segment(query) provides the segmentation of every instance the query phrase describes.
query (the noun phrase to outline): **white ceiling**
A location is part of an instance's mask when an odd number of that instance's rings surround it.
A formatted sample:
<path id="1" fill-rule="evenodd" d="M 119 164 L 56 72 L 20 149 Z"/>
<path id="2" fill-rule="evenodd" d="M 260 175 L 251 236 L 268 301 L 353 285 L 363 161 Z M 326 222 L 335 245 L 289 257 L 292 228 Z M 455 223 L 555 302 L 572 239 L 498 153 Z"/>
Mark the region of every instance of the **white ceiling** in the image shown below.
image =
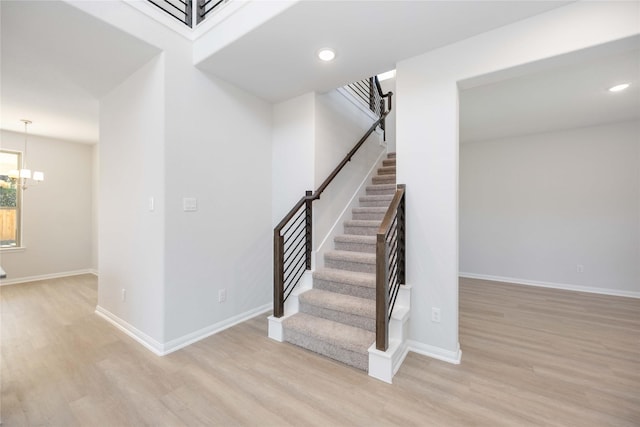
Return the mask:
<path id="1" fill-rule="evenodd" d="M 459 102 L 460 108 L 460 139 L 461 143 L 504 138 L 514 136 L 607 124 L 640 118 L 640 38 L 636 37 L 603 45 L 589 51 L 581 51 L 548 61 L 555 64 L 529 64 L 518 70 L 507 70 L 504 74 L 516 74 L 516 77 L 490 76 L 495 82 L 461 90 Z M 609 92 L 608 88 L 623 82 L 631 83 L 631 87 L 625 91 L 616 93 Z"/>
<path id="2" fill-rule="evenodd" d="M 445 45 L 565 5 L 566 1 L 301 1 L 246 35 L 232 42 L 200 63 L 199 67 L 271 102 L 277 102 L 311 91 L 326 91 L 363 78 L 395 68 L 397 62 Z M 319 62 L 315 53 L 322 47 L 333 47 L 337 53 L 336 59 L 329 64 Z"/>
<path id="3" fill-rule="evenodd" d="M 563 5 L 568 2 L 521 1 L 517 2 L 355 1 L 348 2 L 304 1 L 289 8 L 248 35 L 235 41 L 204 61 L 199 66 L 267 100 L 274 102 L 314 90 L 325 91 L 366 76 L 394 68 L 397 61 Z M 34 120 L 30 133 L 71 141 L 94 143 L 98 141 L 98 99 L 158 53 L 157 49 L 106 24 L 60 1 L 13 1 L 1 0 L 1 129 L 23 132 L 22 117 Z M 613 50 L 594 56 L 567 55 L 559 66 L 525 67 L 514 74 L 493 76 L 485 82 L 467 85 L 461 93 L 461 136 L 463 140 L 477 140 L 500 137 L 514 133 L 532 133 L 567 126 L 582 126 L 587 123 L 619 121 L 638 116 L 640 97 L 638 75 L 638 44 L 636 39 L 635 49 Z M 605 90 L 611 80 L 630 79 L 636 82 L 627 93 L 609 94 Z M 322 64 L 314 57 L 317 49 L 326 46 L 334 47 L 339 55 L 334 63 Z"/>
<path id="4" fill-rule="evenodd" d="M 98 142 L 98 99 L 157 54 L 158 50 L 60 1 L 4 1 L 0 2 L 1 14 L 1 104 L 2 114 L 0 125 L 2 129 L 21 132 L 25 129 L 19 119 L 29 119 L 34 122 L 29 129 L 29 133 L 75 142 L 94 143 Z"/>

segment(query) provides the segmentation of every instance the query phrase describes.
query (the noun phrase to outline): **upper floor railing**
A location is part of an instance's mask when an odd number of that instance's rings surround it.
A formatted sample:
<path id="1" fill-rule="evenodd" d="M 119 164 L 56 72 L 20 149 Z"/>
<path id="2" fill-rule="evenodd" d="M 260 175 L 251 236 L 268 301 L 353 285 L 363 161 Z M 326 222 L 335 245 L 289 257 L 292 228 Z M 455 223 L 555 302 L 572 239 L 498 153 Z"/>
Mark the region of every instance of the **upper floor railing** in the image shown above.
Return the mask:
<path id="1" fill-rule="evenodd" d="M 167 14 L 191 28 L 203 21 L 208 16 L 217 8 L 230 0 L 147 0 L 152 4 Z"/>
<path id="2" fill-rule="evenodd" d="M 385 109 L 389 111 L 392 109 L 391 100 L 392 91 L 384 95 L 377 76 L 375 76 L 348 84 L 346 87 L 351 93 L 365 105 L 366 105 L 373 114 L 379 117 Z M 383 120 L 380 125 L 383 131 L 385 130 L 385 121 Z M 385 99 L 387 99 L 387 103 L 385 103 Z"/>

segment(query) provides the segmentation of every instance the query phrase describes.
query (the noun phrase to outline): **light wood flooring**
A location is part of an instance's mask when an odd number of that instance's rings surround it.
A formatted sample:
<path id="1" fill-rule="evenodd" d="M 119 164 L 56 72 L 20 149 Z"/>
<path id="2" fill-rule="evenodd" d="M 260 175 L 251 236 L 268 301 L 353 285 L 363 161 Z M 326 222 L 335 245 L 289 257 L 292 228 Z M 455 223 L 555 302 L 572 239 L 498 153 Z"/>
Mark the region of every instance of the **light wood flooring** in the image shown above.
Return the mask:
<path id="1" fill-rule="evenodd" d="M 291 345 L 268 340 L 265 314 L 164 357 L 157 357 L 94 314 L 97 291 L 96 277 L 89 275 L 0 287 L 1 315 L 2 426 L 147 426 L 289 426 L 414 426 L 640 426 L 640 300 L 462 279 L 460 287 L 460 340 L 463 352 L 462 364 L 456 366 L 410 352 L 391 386 L 373 379 L 362 372 Z"/>

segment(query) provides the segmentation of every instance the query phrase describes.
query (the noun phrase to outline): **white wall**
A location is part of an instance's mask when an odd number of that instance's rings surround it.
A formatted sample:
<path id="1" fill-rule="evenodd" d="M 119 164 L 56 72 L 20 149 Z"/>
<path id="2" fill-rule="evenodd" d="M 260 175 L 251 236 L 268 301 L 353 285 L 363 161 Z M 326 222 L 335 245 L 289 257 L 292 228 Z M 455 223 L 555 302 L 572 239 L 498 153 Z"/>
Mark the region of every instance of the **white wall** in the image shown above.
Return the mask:
<path id="1" fill-rule="evenodd" d="M 28 142 L 28 164 L 31 169 L 44 171 L 46 180 L 24 191 L 23 202 L 23 250 L 2 250 L 0 263 L 7 273 L 6 283 L 36 279 L 40 276 L 54 276 L 77 272 L 88 272 L 91 267 L 92 227 L 92 146 L 30 135 Z M 24 134 L 6 131 L 1 131 L 1 148 L 19 151 L 24 151 Z"/>
<path id="2" fill-rule="evenodd" d="M 205 334 L 227 324 L 231 320 L 268 310 L 272 302 L 272 208 L 271 173 L 272 109 L 271 105 L 199 70 L 180 58 L 171 57 L 168 64 L 167 121 L 167 160 L 165 169 L 167 202 L 166 231 L 166 341 L 187 339 L 193 332 Z M 182 202 L 184 197 L 195 197 L 198 201 L 198 212 L 183 212 Z M 218 292 L 225 289 L 226 302 L 218 303 Z M 181 53 L 172 51 L 172 56 Z"/>
<path id="3" fill-rule="evenodd" d="M 273 211 L 272 224 L 274 228 L 308 190 L 315 191 L 314 178 L 315 114 L 316 93 L 309 93 L 274 105 L 273 110 L 272 170 L 272 207 Z"/>
<path id="4" fill-rule="evenodd" d="M 407 184 L 406 202 L 407 240 L 407 282 L 413 286 L 410 333 L 414 349 L 452 361 L 459 361 L 458 323 L 458 81 L 638 34 L 640 28 L 638 4 L 629 2 L 578 2 L 462 41 L 398 63 L 396 80 L 397 88 L 397 127 L 398 181 Z M 440 307 L 442 322 L 436 323 L 430 320 L 431 307 Z"/>
<path id="5" fill-rule="evenodd" d="M 162 344 L 164 337 L 164 214 L 164 195 L 165 111 L 164 88 L 165 80 L 163 55 L 159 55 L 106 95 L 100 102 L 99 185 L 99 278 L 98 307 L 134 327 L 153 340 Z M 154 211 L 150 210 L 149 197 L 154 197 Z M 123 288 L 126 292 L 126 299 L 121 298 Z"/>
<path id="6" fill-rule="evenodd" d="M 150 343 L 159 352 L 171 351 L 270 307 L 272 290 L 271 167 L 271 138 L 272 106 L 220 80 L 205 74 L 194 67 L 191 42 L 123 2 L 73 2 L 74 6 L 109 23 L 163 51 L 164 93 L 155 105 L 164 108 L 163 115 L 147 125 L 164 131 L 163 162 L 159 180 L 164 190 L 144 189 L 135 201 L 146 206 L 149 195 L 161 194 L 163 198 L 156 198 L 156 213 L 161 209 L 164 215 L 162 243 L 155 245 L 156 234 L 152 241 L 154 258 L 160 258 L 154 251 L 163 247 L 162 262 L 155 262 L 156 271 L 148 271 L 147 283 L 163 277 L 161 304 L 154 299 L 151 305 L 161 307 L 162 320 L 153 320 L 153 335 L 138 321 L 125 326 L 131 332 L 135 327 L 155 339 L 158 326 L 163 330 L 162 341 Z M 117 271 L 117 265 L 103 265 L 105 246 L 100 242 L 100 277 Z M 184 197 L 197 198 L 197 212 L 183 212 Z M 124 219 L 127 228 L 138 221 L 138 213 L 129 211 Z M 144 301 L 130 307 L 146 318 Z M 144 236 L 136 236 L 136 244 L 143 248 L 150 245 Z M 104 159 L 101 151 L 101 169 L 115 164 L 113 159 Z M 226 289 L 226 301 L 218 304 L 218 291 Z M 116 242 L 112 240 L 109 249 L 113 254 L 117 249 Z M 107 187 L 101 172 L 101 192 Z M 153 180 L 157 174 L 154 168 L 148 176 Z M 124 97 L 119 106 L 128 109 Z M 107 221 L 100 210 L 100 223 Z M 100 194 L 100 205 L 108 198 Z M 109 292 L 119 290 L 114 286 Z"/>
<path id="7" fill-rule="evenodd" d="M 370 173 L 374 172 L 385 147 L 381 144 L 382 135 L 374 131 L 357 152 L 322 194 L 320 199 L 314 202 L 314 268 L 324 266 L 323 252 L 333 249 L 333 236 L 343 233 L 343 221 L 351 218 L 351 208 L 359 204 L 358 195 L 364 195 L 366 185 L 370 185 Z M 316 96 L 315 156 L 314 154 L 315 188 L 318 188 L 371 126 L 375 120 L 336 90 Z"/>
<path id="8" fill-rule="evenodd" d="M 634 292 L 640 296 L 640 149 L 640 121 L 540 134 L 483 142 L 461 144 L 460 153 L 460 274 L 511 278 L 517 281 L 544 283 L 617 293 Z M 577 264 L 584 266 L 584 273 L 577 272 Z"/>

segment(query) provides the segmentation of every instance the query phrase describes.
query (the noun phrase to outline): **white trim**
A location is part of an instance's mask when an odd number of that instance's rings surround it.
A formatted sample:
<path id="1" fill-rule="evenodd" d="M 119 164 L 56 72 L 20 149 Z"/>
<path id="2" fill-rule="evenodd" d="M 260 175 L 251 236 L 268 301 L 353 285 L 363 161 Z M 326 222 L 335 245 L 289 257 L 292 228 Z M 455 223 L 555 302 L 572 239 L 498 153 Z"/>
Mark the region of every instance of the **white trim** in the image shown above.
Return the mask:
<path id="1" fill-rule="evenodd" d="M 6 246 L 8 247 L 1 247 L 0 249 L 0 253 L 23 252 L 28 248 L 25 246 L 18 246 L 12 247 Z"/>
<path id="2" fill-rule="evenodd" d="M 390 384 L 392 383 L 392 379 L 399 369 L 407 355 L 409 350 L 407 343 L 397 340 L 390 340 L 388 350 L 384 351 L 377 350 L 375 341 L 368 350 L 369 358 L 369 362 L 368 375 L 372 377 Z"/>
<path id="3" fill-rule="evenodd" d="M 600 294 L 615 296 L 635 298 L 640 298 L 640 292 L 632 291 L 627 291 L 605 288 L 590 287 L 586 286 L 565 284 L 551 282 L 535 281 L 525 279 L 479 274 L 463 272 L 459 272 L 459 277 L 492 281 L 521 285 L 542 287 L 580 292 Z"/>
<path id="4" fill-rule="evenodd" d="M 159 342 L 112 313 L 98 305 L 96 307 L 95 314 L 96 314 L 104 319 L 133 339 L 158 356 L 163 356 L 163 345 Z"/>
<path id="5" fill-rule="evenodd" d="M 99 272 L 98 269 L 90 269 L 90 274 L 92 274 L 96 276 L 99 276 Z"/>
<path id="6" fill-rule="evenodd" d="M 95 313 L 155 354 L 159 356 L 164 356 L 187 346 L 259 315 L 272 309 L 272 304 L 269 303 L 219 322 L 170 341 L 163 344 L 146 334 L 127 322 L 100 306 L 96 306 Z"/>
<path id="7" fill-rule="evenodd" d="M 446 362 L 454 364 L 460 364 L 462 355 L 459 343 L 458 343 L 456 351 L 447 350 L 439 347 L 437 347 L 412 340 L 408 340 L 408 349 L 413 352 L 440 360 Z"/>
<path id="8" fill-rule="evenodd" d="M 164 350 L 162 355 L 166 355 L 224 330 L 264 313 L 271 310 L 273 306 L 272 302 L 253 309 L 224 320 L 170 341 L 164 344 Z"/>
<path id="9" fill-rule="evenodd" d="M 63 272 L 46 274 L 42 275 L 22 277 L 13 279 L 0 279 L 0 286 L 3 286 L 16 284 L 44 280 L 60 278 L 69 276 L 73 276 L 85 274 L 90 274 L 94 271 L 91 269 L 82 269 L 84 270 L 79 270 Z"/>

